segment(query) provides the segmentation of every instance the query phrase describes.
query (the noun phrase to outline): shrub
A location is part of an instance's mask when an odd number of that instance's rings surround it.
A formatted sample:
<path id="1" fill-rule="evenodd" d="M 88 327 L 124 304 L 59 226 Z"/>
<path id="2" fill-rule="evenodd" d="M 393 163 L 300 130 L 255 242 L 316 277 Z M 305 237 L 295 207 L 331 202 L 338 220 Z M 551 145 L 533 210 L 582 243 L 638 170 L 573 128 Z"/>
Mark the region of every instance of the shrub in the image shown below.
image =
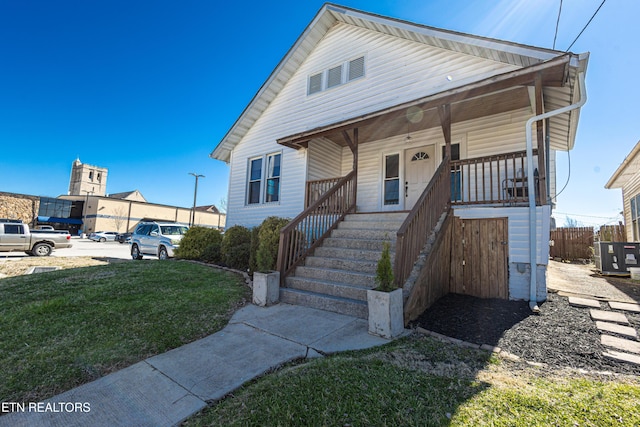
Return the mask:
<path id="1" fill-rule="evenodd" d="M 386 241 L 383 245 L 383 251 L 377 265 L 376 276 L 375 281 L 378 286 L 376 290 L 387 292 L 389 292 L 395 289 L 393 270 L 390 258 L 390 244 Z"/>
<path id="2" fill-rule="evenodd" d="M 256 257 L 257 269 L 264 272 L 268 271 L 275 270 L 277 261 L 279 241 L 280 231 L 285 225 L 289 223 L 288 219 L 272 216 L 266 218 L 260 226 L 260 229 L 258 235 L 259 242 Z"/>
<path id="3" fill-rule="evenodd" d="M 249 268 L 252 273 L 258 270 L 257 261 L 257 253 L 259 245 L 259 236 L 260 226 L 257 226 L 251 229 L 250 255 L 249 262 Z"/>
<path id="4" fill-rule="evenodd" d="M 185 234 L 179 246 L 176 250 L 175 254 L 177 258 L 185 259 L 200 260 L 215 263 L 221 262 L 221 248 L 222 236 L 219 230 L 202 227 L 191 227 Z"/>
<path id="5" fill-rule="evenodd" d="M 237 225 L 226 230 L 222 240 L 221 250 L 223 262 L 229 267 L 245 271 L 249 268 L 250 253 L 251 245 L 251 232 L 248 228 Z"/>

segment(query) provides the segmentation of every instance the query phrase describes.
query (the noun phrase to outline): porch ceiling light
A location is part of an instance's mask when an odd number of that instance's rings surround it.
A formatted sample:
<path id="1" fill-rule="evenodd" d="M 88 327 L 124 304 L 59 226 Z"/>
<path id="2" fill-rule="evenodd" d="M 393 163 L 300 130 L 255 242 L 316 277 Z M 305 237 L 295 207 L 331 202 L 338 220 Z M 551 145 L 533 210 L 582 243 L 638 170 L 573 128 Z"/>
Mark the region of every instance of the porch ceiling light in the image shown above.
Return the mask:
<path id="1" fill-rule="evenodd" d="M 420 108 L 416 106 L 412 106 L 408 108 L 407 107 L 406 116 L 407 120 L 411 123 L 418 123 L 423 120 L 424 115 L 424 111 Z"/>

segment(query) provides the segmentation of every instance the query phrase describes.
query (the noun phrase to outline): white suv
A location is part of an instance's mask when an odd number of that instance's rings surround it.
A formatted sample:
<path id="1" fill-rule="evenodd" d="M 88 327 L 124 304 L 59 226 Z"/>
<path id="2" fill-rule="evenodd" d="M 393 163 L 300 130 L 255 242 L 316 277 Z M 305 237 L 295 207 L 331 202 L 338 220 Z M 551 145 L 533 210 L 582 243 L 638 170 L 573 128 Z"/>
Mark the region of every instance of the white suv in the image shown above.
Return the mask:
<path id="1" fill-rule="evenodd" d="M 176 223 L 148 222 L 140 222 L 131 237 L 131 255 L 134 260 L 140 260 L 145 255 L 158 256 L 159 259 L 166 259 L 174 256 L 174 251 L 179 245 L 179 243 L 189 227 Z"/>

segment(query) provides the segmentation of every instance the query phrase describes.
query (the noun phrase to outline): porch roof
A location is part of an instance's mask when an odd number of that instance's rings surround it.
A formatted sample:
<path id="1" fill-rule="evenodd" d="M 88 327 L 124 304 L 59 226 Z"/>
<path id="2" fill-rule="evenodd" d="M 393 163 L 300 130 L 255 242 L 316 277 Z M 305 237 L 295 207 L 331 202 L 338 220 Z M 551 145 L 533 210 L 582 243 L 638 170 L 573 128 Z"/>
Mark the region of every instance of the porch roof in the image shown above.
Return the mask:
<path id="1" fill-rule="evenodd" d="M 440 126 L 438 107 L 447 104 L 451 106 L 451 123 L 454 123 L 515 110 L 532 106 L 531 95 L 527 86 L 533 85 L 537 76 L 541 76 L 544 93 L 545 110 L 549 111 L 573 103 L 575 97 L 574 90 L 577 73 L 570 65 L 577 55 L 567 54 L 545 62 L 506 73 L 391 107 L 291 135 L 278 139 L 277 143 L 296 149 L 305 148 L 310 140 L 316 138 L 326 138 L 342 146 L 348 145 L 344 135 L 345 131 L 358 128 L 358 142 L 362 143 Z M 551 117 L 552 148 L 563 150 L 571 149 L 574 143 L 578 112 Z"/>
<path id="2" fill-rule="evenodd" d="M 325 4 L 280 62 L 230 129 L 211 153 L 210 157 L 228 162 L 232 151 L 284 87 L 291 77 L 310 54 L 316 46 L 335 24 L 341 23 L 352 25 L 441 48 L 489 59 L 522 67 L 527 67 L 561 56 L 563 52 L 435 28 L 331 4 Z M 572 56 L 572 66 L 577 64 L 578 56 Z"/>

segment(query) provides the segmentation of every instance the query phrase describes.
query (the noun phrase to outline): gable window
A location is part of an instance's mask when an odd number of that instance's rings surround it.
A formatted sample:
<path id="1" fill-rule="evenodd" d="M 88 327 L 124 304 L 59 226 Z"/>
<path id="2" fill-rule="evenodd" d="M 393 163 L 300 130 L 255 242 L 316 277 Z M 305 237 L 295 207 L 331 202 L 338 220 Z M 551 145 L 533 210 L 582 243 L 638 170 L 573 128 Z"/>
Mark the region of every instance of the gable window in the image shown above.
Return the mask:
<path id="1" fill-rule="evenodd" d="M 280 198 L 281 158 L 282 160 L 282 153 L 271 153 L 266 155 L 249 159 L 249 166 L 247 185 L 247 204 L 256 204 L 278 202 Z"/>
<path id="2" fill-rule="evenodd" d="M 365 57 L 362 56 L 355 59 L 336 65 L 321 72 L 311 75 L 308 80 L 308 86 L 307 91 L 309 96 L 310 95 L 339 86 L 358 79 L 365 76 Z"/>

